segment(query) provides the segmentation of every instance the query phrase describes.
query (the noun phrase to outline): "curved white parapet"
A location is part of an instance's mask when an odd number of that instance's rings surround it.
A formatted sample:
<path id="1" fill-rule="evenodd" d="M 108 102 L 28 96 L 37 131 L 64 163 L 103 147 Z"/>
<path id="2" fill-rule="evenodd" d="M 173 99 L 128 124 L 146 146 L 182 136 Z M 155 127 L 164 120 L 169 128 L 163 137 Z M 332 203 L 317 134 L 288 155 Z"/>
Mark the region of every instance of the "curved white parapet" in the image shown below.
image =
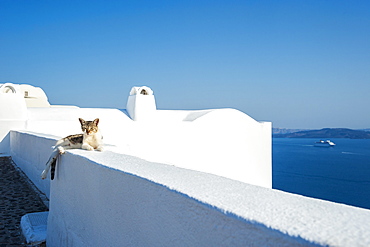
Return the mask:
<path id="1" fill-rule="evenodd" d="M 48 99 L 45 93 L 41 88 L 32 86 L 31 85 L 21 84 L 19 88 L 20 88 L 20 90 L 24 96 L 24 97 L 27 107 L 50 107 L 50 102 L 49 104 Z"/>
<path id="2" fill-rule="evenodd" d="M 50 107 L 50 102 L 49 104 L 48 99 L 44 91 L 40 88 L 25 84 L 19 84 L 21 85 L 10 83 L 3 83 L 5 84 L 0 84 L 0 94 L 15 94 L 21 97 L 25 102 L 27 107 Z"/>
<path id="3" fill-rule="evenodd" d="M 122 136 L 122 142 L 131 148 L 122 153 L 133 155 L 151 161 L 174 165 L 179 167 L 206 172 L 265 187 L 272 188 L 271 141 L 271 122 L 259 123 L 242 112 L 232 109 L 214 109 L 216 110 L 192 111 L 156 111 L 161 116 L 151 121 L 143 121 L 135 125 Z M 136 135 L 131 136 L 130 131 Z"/>
<path id="4" fill-rule="evenodd" d="M 10 83 L 4 83 L 0 85 L 0 155 L 7 155 L 9 152 L 9 130 L 16 130 L 27 129 L 28 111 L 29 107 L 50 107 L 48 100 L 44 91 L 40 88 L 29 85 L 21 85 Z"/>
<path id="5" fill-rule="evenodd" d="M 0 84 L 0 120 L 27 120 L 27 107 L 23 95 L 20 90 L 18 85 L 16 85 L 9 83 Z"/>
<path id="6" fill-rule="evenodd" d="M 24 129 L 26 124 L 27 116 L 27 107 L 25 101 L 21 92 L 19 88 L 19 85 L 15 85 L 11 83 L 7 83 L 3 84 L 0 84 L 0 154 L 9 154 L 9 132 L 12 128 L 13 130 L 20 129 Z"/>

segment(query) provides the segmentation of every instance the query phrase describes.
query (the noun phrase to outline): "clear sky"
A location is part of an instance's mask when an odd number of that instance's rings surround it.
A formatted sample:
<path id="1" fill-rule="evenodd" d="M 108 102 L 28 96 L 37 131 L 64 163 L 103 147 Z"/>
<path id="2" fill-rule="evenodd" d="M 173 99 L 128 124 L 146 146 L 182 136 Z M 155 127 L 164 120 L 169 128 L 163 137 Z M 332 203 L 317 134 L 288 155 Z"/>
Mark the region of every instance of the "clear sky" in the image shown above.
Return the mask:
<path id="1" fill-rule="evenodd" d="M 125 108 L 128 95 L 132 86 L 149 86 L 155 92 L 158 109 L 198 109 L 231 107 L 243 111 L 258 121 L 272 121 L 274 127 L 289 128 L 308 128 L 312 129 L 328 127 L 370 128 L 370 1 L 313 0 L 271 1 L 258 0 L 192 1 L 160 0 L 138 1 L 112 0 L 108 1 L 28 0 L 0 0 L 0 82 L 9 82 L 39 86 L 47 93 L 51 104 L 69 104 L 84 107 L 100 107 Z"/>

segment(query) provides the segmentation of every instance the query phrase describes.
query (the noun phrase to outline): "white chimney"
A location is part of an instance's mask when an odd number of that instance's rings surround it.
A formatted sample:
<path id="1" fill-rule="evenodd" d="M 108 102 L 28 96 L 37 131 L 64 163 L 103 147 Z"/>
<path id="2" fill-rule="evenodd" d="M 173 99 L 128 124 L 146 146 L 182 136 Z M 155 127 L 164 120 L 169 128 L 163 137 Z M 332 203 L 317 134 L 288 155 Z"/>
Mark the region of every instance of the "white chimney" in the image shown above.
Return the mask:
<path id="1" fill-rule="evenodd" d="M 155 98 L 153 94 L 153 92 L 149 87 L 143 86 L 141 87 L 133 87 L 130 92 L 130 94 L 128 98 L 126 109 L 128 113 L 132 120 L 137 121 L 147 120 L 152 118 L 156 110 L 156 105 Z"/>

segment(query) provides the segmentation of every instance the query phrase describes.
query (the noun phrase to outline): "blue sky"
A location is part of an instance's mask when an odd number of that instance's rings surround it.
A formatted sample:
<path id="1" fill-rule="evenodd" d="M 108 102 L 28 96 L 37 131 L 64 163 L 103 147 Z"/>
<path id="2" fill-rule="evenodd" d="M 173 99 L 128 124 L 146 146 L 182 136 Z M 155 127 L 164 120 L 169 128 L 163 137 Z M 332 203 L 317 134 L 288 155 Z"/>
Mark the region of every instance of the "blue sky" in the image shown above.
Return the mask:
<path id="1" fill-rule="evenodd" d="M 318 128 L 331 127 L 370 128 L 370 1 L 307 1 L 266 1 L 262 0 L 224 1 L 140 1 L 90 1 L 0 0 L 0 82 L 10 81 L 19 84 L 30 84 L 43 88 L 52 104 L 69 104 L 84 107 L 100 107 L 125 108 L 128 95 L 132 86 L 146 85 L 154 90 L 158 109 L 198 109 L 231 107 L 241 110 L 257 120 L 273 122 L 273 127 L 290 128 Z"/>

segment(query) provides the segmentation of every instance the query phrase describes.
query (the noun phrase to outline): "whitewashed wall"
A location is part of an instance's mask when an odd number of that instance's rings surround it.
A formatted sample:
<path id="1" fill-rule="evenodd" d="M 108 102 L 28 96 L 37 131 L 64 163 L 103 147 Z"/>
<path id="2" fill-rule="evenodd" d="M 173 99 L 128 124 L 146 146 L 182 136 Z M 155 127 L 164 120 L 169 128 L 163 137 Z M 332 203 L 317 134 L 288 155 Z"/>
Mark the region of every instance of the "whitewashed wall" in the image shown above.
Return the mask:
<path id="1" fill-rule="evenodd" d="M 271 126 L 271 122 L 258 122 L 242 112 L 232 109 L 223 109 L 192 111 L 173 111 L 157 110 L 155 116 L 145 121 L 133 121 L 124 113 L 116 109 L 78 108 L 28 108 L 27 130 L 61 137 L 81 132 L 80 128 L 79 117 L 89 120 L 100 118 L 99 126 L 103 134 L 107 150 L 135 156 L 151 161 L 164 163 L 181 167 L 210 173 L 265 187 L 272 188 Z"/>
<path id="2" fill-rule="evenodd" d="M 36 134 L 31 132 L 23 131 L 10 131 L 10 154 L 13 160 L 22 170 L 32 182 L 36 185 L 38 189 L 42 192 L 50 199 L 50 179 L 42 180 L 40 176 L 45 167 L 45 164 L 48 159 L 52 151 L 51 147 L 55 144 L 56 137 L 43 134 Z"/>
<path id="3" fill-rule="evenodd" d="M 81 150 L 73 150 L 62 156 L 57 168 L 56 178 L 50 184 L 50 210 L 48 224 L 47 246 L 172 246 L 370 246 L 370 211 L 362 209 L 309 198 L 252 185 L 205 173 L 147 161 L 134 157 L 109 151 L 102 152 L 92 152 Z M 12 150 L 22 150 L 22 146 L 25 142 L 40 143 L 44 140 L 46 145 L 50 142 L 49 138 L 28 133 L 12 133 Z M 25 156 L 37 154 L 38 145 L 30 145 L 26 153 L 12 152 L 13 158 L 19 166 L 24 167 L 19 163 L 36 158 Z M 35 163 L 28 163 L 30 171 Z M 17 155 L 23 155 L 23 159 L 18 159 Z"/>

